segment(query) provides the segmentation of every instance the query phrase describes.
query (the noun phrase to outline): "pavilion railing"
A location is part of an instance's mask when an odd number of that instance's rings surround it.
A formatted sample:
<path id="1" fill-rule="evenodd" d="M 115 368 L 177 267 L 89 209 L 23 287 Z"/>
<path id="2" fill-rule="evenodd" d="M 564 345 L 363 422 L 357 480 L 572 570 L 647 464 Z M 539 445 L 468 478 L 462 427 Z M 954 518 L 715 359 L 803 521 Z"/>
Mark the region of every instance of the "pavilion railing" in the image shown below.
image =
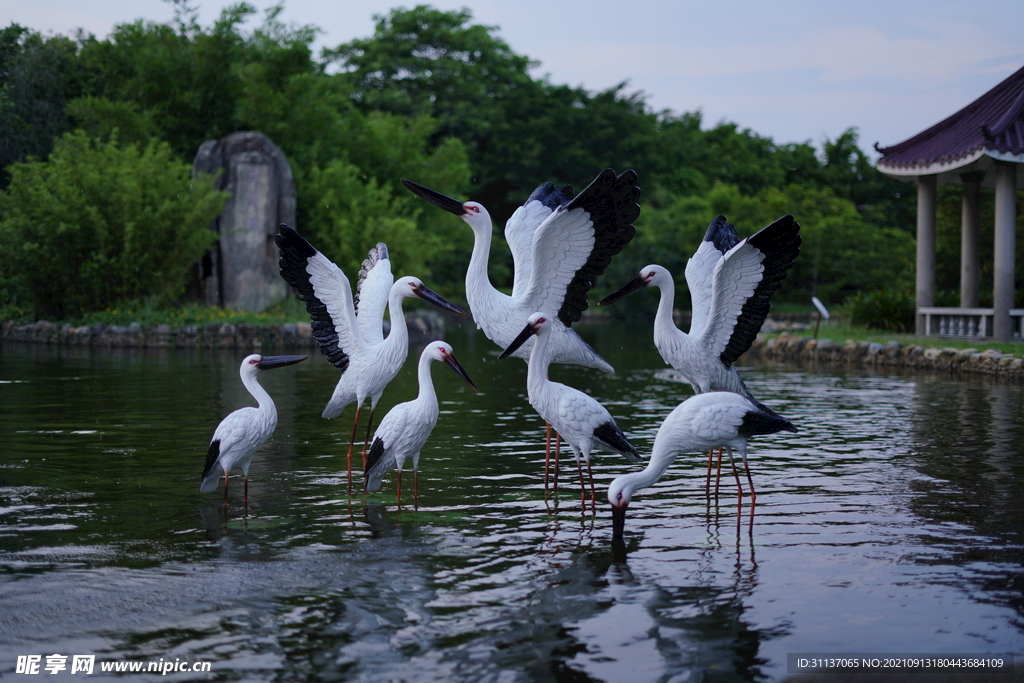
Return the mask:
<path id="1" fill-rule="evenodd" d="M 994 310 L 990 308 L 956 308 L 920 307 L 917 314 L 925 316 L 925 334 L 929 336 L 961 337 L 970 338 L 985 338 L 993 336 L 993 326 Z M 1022 337 L 1022 322 L 1024 322 L 1024 309 L 1013 309 L 1009 311 L 1013 325 L 1013 337 L 1018 338 Z"/>

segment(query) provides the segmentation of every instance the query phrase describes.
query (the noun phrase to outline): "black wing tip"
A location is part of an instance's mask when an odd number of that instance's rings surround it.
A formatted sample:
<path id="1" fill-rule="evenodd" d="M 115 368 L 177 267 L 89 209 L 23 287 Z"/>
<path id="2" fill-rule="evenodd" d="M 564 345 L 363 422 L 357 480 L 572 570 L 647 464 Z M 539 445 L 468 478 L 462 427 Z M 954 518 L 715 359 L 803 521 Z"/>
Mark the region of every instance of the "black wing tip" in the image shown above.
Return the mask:
<path id="1" fill-rule="evenodd" d="M 279 248 L 281 256 L 281 266 L 283 271 L 285 264 L 284 262 L 287 254 L 293 253 L 302 259 L 308 259 L 316 254 L 317 250 L 293 228 L 282 222 L 279 226 L 279 232 L 275 237 L 275 242 Z"/>
<path id="2" fill-rule="evenodd" d="M 568 288 L 557 316 L 567 327 L 581 319 L 583 310 L 588 309 L 587 294 L 615 256 L 635 237 L 636 231 L 632 223 L 640 216 L 640 207 L 637 201 L 641 189 L 635 185 L 638 176 L 635 171 L 629 170 L 617 175 L 613 169 L 607 167 L 589 185 L 566 206 L 566 210 L 581 208 L 588 212 L 594 221 L 595 235 L 594 248 L 587 261 L 575 274 Z"/>

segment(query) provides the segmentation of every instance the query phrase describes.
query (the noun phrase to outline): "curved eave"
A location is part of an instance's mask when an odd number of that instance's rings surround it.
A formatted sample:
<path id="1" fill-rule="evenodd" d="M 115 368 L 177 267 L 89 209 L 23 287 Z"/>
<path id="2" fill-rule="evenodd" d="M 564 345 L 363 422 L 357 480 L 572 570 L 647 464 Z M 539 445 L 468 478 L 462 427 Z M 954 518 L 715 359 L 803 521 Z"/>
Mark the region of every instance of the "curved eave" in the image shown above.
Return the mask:
<path id="1" fill-rule="evenodd" d="M 912 165 L 888 166 L 883 158 L 877 162 L 877 170 L 889 177 L 907 183 L 915 183 L 919 176 L 936 175 L 938 184 L 962 184 L 960 174 L 971 171 L 986 171 L 985 179 L 982 184 L 986 186 L 993 186 L 995 173 L 990 173 L 995 160 L 1024 164 L 1024 154 L 1019 154 L 981 147 L 954 160 L 942 160 L 920 165 Z M 1017 188 L 1024 188 L 1024 168 L 1017 172 Z"/>

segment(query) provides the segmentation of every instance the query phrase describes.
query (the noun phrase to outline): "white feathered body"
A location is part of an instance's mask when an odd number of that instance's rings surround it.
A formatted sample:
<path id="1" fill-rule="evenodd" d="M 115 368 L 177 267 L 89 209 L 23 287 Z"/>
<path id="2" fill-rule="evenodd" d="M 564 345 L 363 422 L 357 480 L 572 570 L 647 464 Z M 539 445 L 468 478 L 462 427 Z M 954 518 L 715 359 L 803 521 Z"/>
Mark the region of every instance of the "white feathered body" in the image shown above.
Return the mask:
<path id="1" fill-rule="evenodd" d="M 527 385 L 529 402 L 538 413 L 569 444 L 578 462 L 581 456 L 589 463 L 592 449 L 599 447 L 618 453 L 632 461 L 640 459 L 635 449 L 631 447 L 607 409 L 590 396 L 574 388 L 547 379 L 548 359 L 548 345 L 553 335 L 553 326 L 549 320 L 535 335 L 536 341 L 529 361 Z M 598 433 L 606 434 L 618 443 L 612 443 L 601 438 Z M 536 316 L 531 316 L 528 320 L 533 321 Z"/>

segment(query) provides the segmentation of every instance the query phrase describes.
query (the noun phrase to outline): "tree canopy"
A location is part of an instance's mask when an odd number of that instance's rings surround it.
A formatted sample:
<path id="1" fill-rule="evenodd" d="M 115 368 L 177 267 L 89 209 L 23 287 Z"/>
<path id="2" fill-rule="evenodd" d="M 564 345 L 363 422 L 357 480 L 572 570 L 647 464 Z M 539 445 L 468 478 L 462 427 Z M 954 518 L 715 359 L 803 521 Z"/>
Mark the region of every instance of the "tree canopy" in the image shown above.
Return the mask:
<path id="1" fill-rule="evenodd" d="M 729 121 L 706 126 L 701 112 L 653 111 L 644 95 L 624 83 L 599 92 L 554 83 L 530 73 L 538 64 L 502 41 L 497 27 L 475 24 L 470 10 L 445 11 L 424 5 L 376 16 L 374 34 L 313 54 L 318 28 L 281 23 L 281 4 L 260 13 L 246 1 L 229 7 L 210 26 L 201 26 L 187 0 L 174 0 L 177 17 L 166 25 L 142 20 L 121 24 L 106 38 L 49 36 L 13 24 L 0 32 L 0 163 L 8 174 L 13 162 L 46 161 L 60 136 L 77 128 L 98 143 L 145 148 L 152 141 L 163 142 L 180 163 L 190 163 L 200 144 L 238 130 L 257 130 L 268 135 L 287 155 L 297 183 L 299 228 L 351 276 L 375 241 L 392 242 L 396 268 L 458 291 L 472 239 L 458 221 L 419 202 L 398 183 L 404 176 L 458 197 L 471 197 L 487 205 L 499 227 L 536 186 L 546 180 L 583 187 L 603 168 L 637 169 L 643 190 L 637 240 L 615 261 L 605 280 L 657 260 L 679 275 L 711 218 L 722 212 L 747 236 L 784 213 L 793 213 L 803 227 L 804 253 L 775 300 L 807 300 L 813 293 L 834 304 L 853 291 L 909 282 L 913 208 L 902 186 L 879 175 L 859 146 L 855 127 L 816 149 L 809 141 L 781 144 Z M 509 255 L 498 253 L 493 265 L 508 286 Z M 8 201 L 1 222 L 14 210 Z"/>

